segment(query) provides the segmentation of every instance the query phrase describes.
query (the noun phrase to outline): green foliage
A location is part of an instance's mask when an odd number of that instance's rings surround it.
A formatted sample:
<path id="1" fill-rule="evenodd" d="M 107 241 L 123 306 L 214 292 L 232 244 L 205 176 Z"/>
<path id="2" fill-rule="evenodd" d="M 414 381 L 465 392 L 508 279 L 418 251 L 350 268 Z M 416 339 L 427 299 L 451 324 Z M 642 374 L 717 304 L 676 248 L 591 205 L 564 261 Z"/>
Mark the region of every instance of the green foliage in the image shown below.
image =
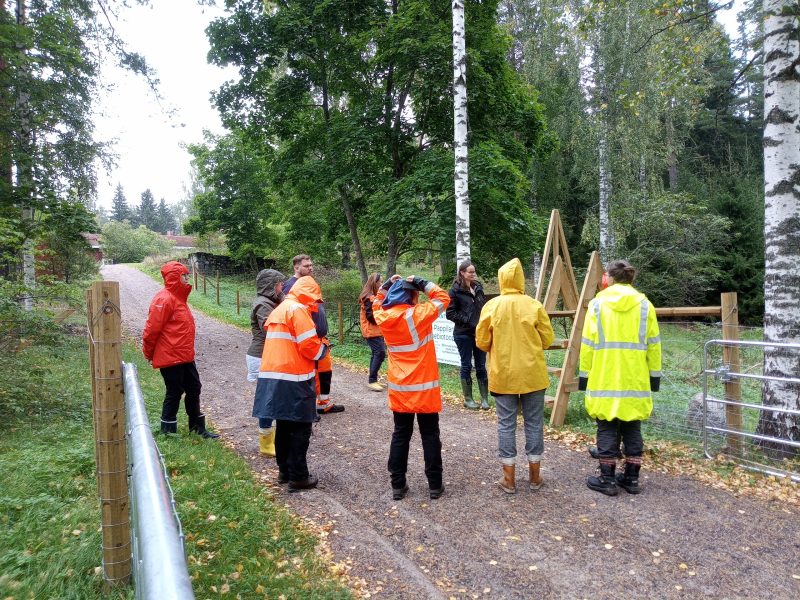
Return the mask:
<path id="1" fill-rule="evenodd" d="M 143 226 L 152 231 L 158 231 L 159 221 L 154 197 L 150 189 L 146 189 L 141 195 L 141 200 L 139 205 L 135 210 L 133 221 L 134 224 Z"/>
<path id="2" fill-rule="evenodd" d="M 92 254 L 92 249 L 81 234 L 85 232 L 96 232 L 98 229 L 95 216 L 80 203 L 59 202 L 49 209 L 42 225 L 44 246 L 43 261 L 51 275 L 68 283 L 94 276 L 97 272 L 97 264 Z"/>
<path id="3" fill-rule="evenodd" d="M 423 248 L 450 256 L 455 234 L 453 230 L 452 167 L 453 108 L 450 92 L 452 45 L 450 2 L 412 0 L 392 5 L 376 0 L 322 2 L 294 0 L 265 11 L 260 1 L 230 1 L 230 15 L 213 23 L 208 29 L 213 63 L 238 66 L 241 78 L 220 88 L 215 98 L 226 125 L 236 133 L 195 154 L 206 194 L 197 196 L 198 218 L 191 226 L 195 231 L 223 227 L 233 248 L 255 249 L 265 244 L 265 221 L 286 227 L 286 238 L 277 241 L 281 249 L 309 251 L 320 262 L 334 263 L 333 255 L 344 255 L 358 241 L 353 232 L 368 236 L 364 249 L 387 254 L 391 266 L 401 255 Z M 468 2 L 466 11 L 471 135 L 477 148 L 491 148 L 491 163 L 511 179 L 507 183 L 485 176 L 472 201 L 477 216 L 486 207 L 493 227 L 510 224 L 515 233 L 476 250 L 490 261 L 524 246 L 527 254 L 533 252 L 534 221 L 520 191 L 528 188 L 529 161 L 549 148 L 540 106 L 530 88 L 522 83 L 504 60 L 509 41 L 494 21 L 498 2 Z M 200 164 L 222 165 L 216 154 L 238 157 L 229 169 L 200 168 Z M 232 200 L 238 193 L 249 212 L 244 216 Z M 235 224 L 219 223 L 224 213 L 238 217 Z M 235 174 L 239 164 L 252 166 L 244 175 Z M 253 226 L 243 232 L 242 222 Z"/>
<path id="4" fill-rule="evenodd" d="M 133 228 L 128 222 L 119 223 L 112 220 L 102 227 L 102 237 L 104 252 L 107 257 L 116 262 L 140 262 L 148 255 L 165 253 L 173 244 L 154 232 L 141 225 L 137 228 Z"/>
<path id="5" fill-rule="evenodd" d="M 4 434 L 0 441 L 0 596 L 69 599 L 133 598 L 133 588 L 104 589 L 102 575 L 96 570 L 101 563 L 100 511 L 97 504 L 88 355 L 84 336 L 62 337 L 47 346 L 37 346 L 9 358 L 11 370 L 18 374 L 33 373 L 24 392 L 15 397 L 15 413 L 3 412 Z M 228 584 L 233 597 L 350 598 L 350 592 L 331 577 L 315 551 L 316 538 L 254 479 L 246 462 L 222 444 L 210 443 L 186 432 L 183 423 L 178 437 L 156 439 L 171 474 L 171 482 L 186 539 L 186 550 L 195 592 L 202 598 L 215 594 L 210 587 Z M 146 364 L 137 345 L 130 343 L 123 346 L 123 360 L 137 364 L 145 401 L 156 430 L 163 394 L 163 382 L 158 372 Z M 4 391 L 4 369 L 0 370 L 0 398 Z"/>
<path id="6" fill-rule="evenodd" d="M 126 220 L 132 220 L 131 208 L 129 207 L 121 184 L 118 183 L 112 203 L 112 210 L 110 218 L 115 221 L 122 222 Z"/>

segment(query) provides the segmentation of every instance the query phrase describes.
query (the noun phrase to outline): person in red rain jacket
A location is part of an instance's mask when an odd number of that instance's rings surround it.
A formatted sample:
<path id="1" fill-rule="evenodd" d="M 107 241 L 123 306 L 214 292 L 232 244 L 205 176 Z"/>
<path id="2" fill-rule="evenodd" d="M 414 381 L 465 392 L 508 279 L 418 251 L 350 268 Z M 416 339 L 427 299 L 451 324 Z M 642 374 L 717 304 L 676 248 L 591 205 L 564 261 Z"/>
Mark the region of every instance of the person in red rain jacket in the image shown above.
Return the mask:
<path id="1" fill-rule="evenodd" d="M 143 355 L 154 367 L 160 369 L 166 388 L 166 392 L 161 415 L 161 431 L 165 434 L 177 434 L 177 415 L 181 398 L 185 393 L 184 404 L 189 421 L 189 429 L 205 438 L 216 438 L 220 436 L 205 430 L 205 418 L 200 409 L 201 382 L 195 363 L 195 322 L 186 301 L 193 287 L 189 283 L 189 270 L 178 261 L 171 261 L 162 266 L 161 271 L 165 286 L 152 300 L 143 333 Z"/>

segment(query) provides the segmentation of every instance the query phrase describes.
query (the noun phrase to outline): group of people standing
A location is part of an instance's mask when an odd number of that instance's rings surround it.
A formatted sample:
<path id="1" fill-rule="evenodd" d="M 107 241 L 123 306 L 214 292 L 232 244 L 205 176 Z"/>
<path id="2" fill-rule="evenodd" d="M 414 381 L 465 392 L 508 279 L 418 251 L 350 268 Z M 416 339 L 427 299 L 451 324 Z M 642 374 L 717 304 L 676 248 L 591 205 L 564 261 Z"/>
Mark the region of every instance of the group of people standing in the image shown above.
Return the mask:
<path id="1" fill-rule="evenodd" d="M 466 409 L 490 408 L 489 395 L 493 397 L 497 412 L 498 454 L 503 471 L 497 485 L 507 494 L 516 493 L 516 432 L 518 412 L 523 415 L 529 490 L 538 490 L 544 484 L 540 469 L 544 449 L 543 428 L 544 396 L 549 383 L 544 352 L 553 342 L 553 329 L 543 304 L 525 294 L 525 278 L 521 262 L 516 257 L 498 269 L 500 295 L 487 302 L 473 263 L 464 260 L 449 292 L 419 277 L 394 275 L 385 280 L 376 272 L 369 277 L 359 297 L 361 331 L 371 350 L 367 388 L 377 392 L 387 390 L 394 423 L 388 462 L 393 498 L 400 501 L 408 492 L 407 465 L 415 419 L 420 433 L 430 498 L 437 499 L 444 493 L 439 417 L 442 408 L 438 366 L 433 339 L 433 322 L 443 313 L 454 322 L 454 337 L 461 359 L 460 378 Z M 261 270 L 256 279 L 257 295 L 251 311 L 252 341 L 246 356 L 248 380 L 256 382 L 253 416 L 258 418 L 260 453 L 276 457 L 280 482 L 295 491 L 317 487 L 317 477 L 309 473 L 306 457 L 313 423 L 323 414 L 341 412 L 345 407 L 330 401 L 331 363 L 324 304 L 319 284 L 313 279 L 313 263 L 306 254 L 293 258 L 294 276 L 287 281 L 276 269 Z M 632 494 L 640 492 L 638 481 L 643 445 L 640 423 L 652 412 L 652 392 L 659 389 L 661 362 L 660 338 L 654 308 L 645 296 L 632 287 L 636 269 L 622 260 L 608 264 L 604 288 L 590 303 L 582 334 L 579 381 L 588 414 L 597 420 L 597 446 L 591 454 L 599 460 L 599 474 L 587 477 L 587 487 L 607 495 L 617 495 L 619 486 Z M 191 430 L 207 437 L 218 437 L 207 430 L 199 406 L 200 382 L 194 362 L 194 323 L 185 301 L 191 289 L 186 267 L 174 261 L 161 267 L 166 287 L 153 300 L 144 335 L 144 356 L 161 370 L 167 389 L 160 423 L 163 433 L 175 433 L 179 400 L 183 392 Z M 387 387 L 379 382 L 379 369 L 388 355 Z M 471 374 L 474 366 L 481 404 L 474 400 Z M 617 459 L 625 453 L 624 471 L 616 473 Z M 420 303 L 420 294 L 427 295 L 429 302 Z"/>

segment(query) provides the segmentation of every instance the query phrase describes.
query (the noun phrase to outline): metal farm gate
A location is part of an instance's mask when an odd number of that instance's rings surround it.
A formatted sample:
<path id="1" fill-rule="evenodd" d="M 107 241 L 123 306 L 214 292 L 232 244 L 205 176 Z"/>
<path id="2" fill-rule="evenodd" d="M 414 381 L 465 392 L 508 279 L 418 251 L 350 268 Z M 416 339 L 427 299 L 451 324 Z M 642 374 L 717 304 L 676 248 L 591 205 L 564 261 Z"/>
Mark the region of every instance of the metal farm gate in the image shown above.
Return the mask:
<path id="1" fill-rule="evenodd" d="M 784 408 L 763 404 L 763 398 L 768 387 L 775 391 L 787 392 L 795 398 L 800 398 L 800 368 L 789 377 L 781 377 L 764 374 L 764 351 L 779 351 L 785 357 L 790 357 L 793 364 L 800 365 L 800 344 L 773 343 L 760 341 L 739 341 L 713 339 L 704 344 L 702 413 L 703 419 L 703 449 L 708 458 L 722 455 L 747 468 L 773 475 L 784 476 L 800 482 L 800 437 L 797 432 L 800 425 L 800 412 L 799 408 Z"/>

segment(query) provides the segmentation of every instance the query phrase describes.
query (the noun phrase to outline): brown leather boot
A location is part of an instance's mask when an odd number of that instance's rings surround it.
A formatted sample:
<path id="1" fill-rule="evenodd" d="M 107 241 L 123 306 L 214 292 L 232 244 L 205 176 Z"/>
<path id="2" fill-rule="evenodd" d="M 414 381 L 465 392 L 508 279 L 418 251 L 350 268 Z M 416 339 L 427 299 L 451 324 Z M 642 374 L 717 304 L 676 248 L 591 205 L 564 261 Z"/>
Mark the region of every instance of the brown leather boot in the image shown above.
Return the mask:
<path id="1" fill-rule="evenodd" d="M 540 463 L 529 462 L 529 489 L 535 491 L 539 489 L 543 486 L 544 482 L 540 475 Z"/>
<path id="2" fill-rule="evenodd" d="M 513 494 L 516 492 L 515 479 L 515 465 L 508 465 L 502 464 L 503 472 L 503 478 L 497 482 L 498 486 L 507 494 Z"/>

